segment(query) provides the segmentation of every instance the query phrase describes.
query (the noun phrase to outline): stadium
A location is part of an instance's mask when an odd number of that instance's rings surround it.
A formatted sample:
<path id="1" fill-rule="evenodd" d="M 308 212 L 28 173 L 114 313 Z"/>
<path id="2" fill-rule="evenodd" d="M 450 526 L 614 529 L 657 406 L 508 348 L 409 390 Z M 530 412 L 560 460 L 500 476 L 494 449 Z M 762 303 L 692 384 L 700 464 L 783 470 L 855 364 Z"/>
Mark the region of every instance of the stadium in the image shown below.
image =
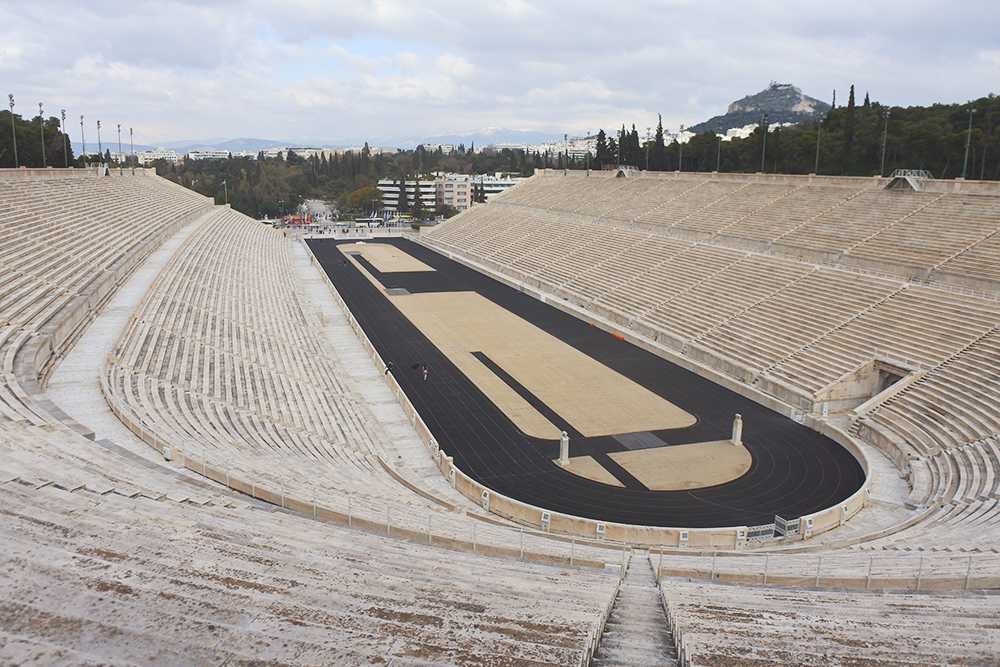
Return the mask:
<path id="1" fill-rule="evenodd" d="M 1000 185 L 988 181 L 935 180 L 918 171 L 871 178 L 708 173 L 547 170 L 442 224 L 413 233 L 371 229 L 345 240 L 277 230 L 146 171 L 22 169 L 0 169 L 1 280 L 0 493 L 3 501 L 1 663 L 24 665 L 736 665 L 868 665 L 993 664 L 1000 653 L 1000 504 Z"/>

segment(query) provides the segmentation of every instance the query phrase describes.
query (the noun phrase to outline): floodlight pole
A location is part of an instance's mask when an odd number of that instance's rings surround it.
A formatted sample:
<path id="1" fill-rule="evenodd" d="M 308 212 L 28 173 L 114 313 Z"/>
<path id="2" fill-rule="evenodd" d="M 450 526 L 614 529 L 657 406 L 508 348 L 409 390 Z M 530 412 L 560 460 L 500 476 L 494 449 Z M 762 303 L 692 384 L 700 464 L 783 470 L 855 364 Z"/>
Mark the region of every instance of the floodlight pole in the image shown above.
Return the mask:
<path id="1" fill-rule="evenodd" d="M 645 169 L 648 173 L 649 169 L 649 157 L 650 131 L 651 127 L 647 127 L 646 140 L 646 164 Z"/>
<path id="2" fill-rule="evenodd" d="M 121 124 L 117 124 L 119 150 L 118 159 L 119 166 L 120 176 L 123 175 L 121 161 L 122 156 L 121 141 Z"/>
<path id="3" fill-rule="evenodd" d="M 814 170 L 814 174 L 819 174 L 819 170 L 818 168 L 819 164 L 820 150 L 820 143 L 822 128 L 822 119 L 819 119 L 817 123 L 817 134 L 816 153 Z"/>
<path id="4" fill-rule="evenodd" d="M 719 135 L 718 139 L 717 154 L 717 167 L 716 172 L 721 172 L 721 155 L 722 135 Z"/>
<path id="5" fill-rule="evenodd" d="M 966 178 L 967 172 L 967 167 L 969 151 L 971 139 L 971 135 L 973 115 L 977 109 L 971 107 L 971 103 L 970 102 L 969 118 L 969 122 L 965 146 L 965 155 L 963 165 L 963 170 L 961 178 Z"/>
<path id="6" fill-rule="evenodd" d="M 97 122 L 97 132 L 99 144 L 99 159 L 103 164 L 103 149 L 100 132 L 101 126 L 101 122 L 99 119 Z"/>
<path id="7" fill-rule="evenodd" d="M 19 168 L 19 164 L 18 159 L 16 143 L 16 134 L 13 110 L 15 103 L 13 94 L 8 94 L 12 128 L 12 137 L 14 152 L 15 168 Z"/>
<path id="8" fill-rule="evenodd" d="M 885 114 L 884 130 L 883 133 L 882 159 L 880 171 L 880 176 L 884 176 L 885 169 L 885 165 L 887 146 L 887 128 L 890 112 L 886 109 Z"/>
<path id="9" fill-rule="evenodd" d="M 564 176 L 568 175 L 568 134 L 564 134 Z"/>
<path id="10" fill-rule="evenodd" d="M 84 161 L 84 166 L 86 166 L 86 146 L 84 128 L 84 117 L 82 114 L 80 117 L 81 132 L 82 150 L 81 155 Z"/>
<path id="11" fill-rule="evenodd" d="M 679 125 L 679 132 L 677 139 L 679 148 L 679 154 L 678 171 L 683 171 L 683 144 L 681 141 L 683 130 L 683 125 Z"/>
<path id="12" fill-rule="evenodd" d="M 762 147 L 761 168 L 760 170 L 762 174 L 764 171 L 765 160 L 766 150 L 766 139 L 768 131 L 769 124 L 768 123 L 768 116 L 765 112 L 763 119 L 762 128 L 763 134 Z"/>
<path id="13" fill-rule="evenodd" d="M 131 159 L 130 159 L 132 174 L 134 177 L 135 173 L 135 167 L 136 157 L 134 149 L 133 132 L 133 128 L 129 128 L 130 142 L 130 147 Z"/>
<path id="14" fill-rule="evenodd" d="M 39 102 L 38 107 L 39 105 L 40 132 L 43 163 L 43 168 L 47 167 L 45 151 L 44 132 L 43 102 Z"/>
<path id="15" fill-rule="evenodd" d="M 68 157 L 67 136 L 65 124 L 66 118 L 66 111 L 64 108 L 61 112 L 61 131 L 63 135 L 64 151 L 64 157 L 65 167 L 68 168 Z"/>

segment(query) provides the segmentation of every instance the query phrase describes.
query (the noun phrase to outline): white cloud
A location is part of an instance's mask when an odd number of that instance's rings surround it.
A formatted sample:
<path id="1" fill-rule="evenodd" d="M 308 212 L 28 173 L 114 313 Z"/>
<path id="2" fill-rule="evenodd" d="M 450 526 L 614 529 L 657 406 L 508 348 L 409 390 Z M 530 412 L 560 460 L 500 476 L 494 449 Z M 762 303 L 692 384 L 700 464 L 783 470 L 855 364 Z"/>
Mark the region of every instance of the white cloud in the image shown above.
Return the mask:
<path id="1" fill-rule="evenodd" d="M 408 72 L 414 72 L 420 70 L 423 66 L 423 58 L 414 53 L 406 51 L 401 51 L 395 55 L 395 64 L 401 71 Z"/>
<path id="2" fill-rule="evenodd" d="M 1000 4 L 966 0 L 948 14 L 972 17 L 967 21 L 942 22 L 940 4 L 924 0 L 875 4 L 867 0 L 761 0 L 750 4 L 728 0 L 637 0 L 617 5 L 576 0 L 495 0 L 471 3 L 466 0 L 289 0 L 280 4 L 258 0 L 147 0 L 41 1 L 28 3 L 0 0 L 0 72 L 17 99 L 44 100 L 47 108 L 65 107 L 72 114 L 143 126 L 146 144 L 173 139 L 232 136 L 332 138 L 415 134 L 430 135 L 498 125 L 521 129 L 560 128 L 555 133 L 654 125 L 659 112 L 666 128 L 692 124 L 723 112 L 729 102 L 762 89 L 771 79 L 796 84 L 808 94 L 828 101 L 834 88 L 845 98 L 851 83 L 877 100 L 896 105 L 960 102 L 995 91 L 1000 60 Z"/>
<path id="3" fill-rule="evenodd" d="M 979 51 L 977 55 L 978 58 L 981 62 L 993 65 L 995 67 L 1000 68 L 1000 49 L 984 50 Z"/>
<path id="4" fill-rule="evenodd" d="M 435 65 L 438 70 L 446 75 L 459 78 L 464 78 L 473 74 L 476 68 L 465 59 L 451 54 L 443 54 L 435 57 Z"/>

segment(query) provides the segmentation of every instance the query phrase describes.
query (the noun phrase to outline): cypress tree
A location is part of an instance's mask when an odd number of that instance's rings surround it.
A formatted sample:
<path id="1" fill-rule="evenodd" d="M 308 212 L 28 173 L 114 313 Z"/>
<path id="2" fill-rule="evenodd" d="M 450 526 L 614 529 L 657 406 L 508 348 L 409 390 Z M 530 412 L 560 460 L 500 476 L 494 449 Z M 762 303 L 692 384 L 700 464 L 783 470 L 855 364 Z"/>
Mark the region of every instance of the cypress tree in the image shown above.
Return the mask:
<path id="1" fill-rule="evenodd" d="M 650 156 L 650 169 L 657 171 L 665 170 L 666 166 L 665 161 L 665 150 L 664 135 L 662 123 L 662 118 L 658 113 L 658 123 Z"/>
<path id="2" fill-rule="evenodd" d="M 842 175 L 848 175 L 852 162 L 855 127 L 855 95 L 854 84 L 850 88 L 849 98 L 844 118 L 844 134 L 842 158 Z"/>
<path id="3" fill-rule="evenodd" d="M 605 132 L 601 129 L 598 133 L 596 141 L 594 164 L 595 169 L 600 170 L 604 164 L 612 162 L 607 139 Z"/>

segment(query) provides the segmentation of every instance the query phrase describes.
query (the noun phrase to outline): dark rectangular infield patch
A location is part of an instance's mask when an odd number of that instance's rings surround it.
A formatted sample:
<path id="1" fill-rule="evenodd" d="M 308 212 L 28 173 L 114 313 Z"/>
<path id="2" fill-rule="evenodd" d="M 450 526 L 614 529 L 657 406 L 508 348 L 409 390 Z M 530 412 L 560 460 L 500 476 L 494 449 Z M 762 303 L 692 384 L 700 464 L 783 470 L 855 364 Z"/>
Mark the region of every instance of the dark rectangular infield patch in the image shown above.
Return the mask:
<path id="1" fill-rule="evenodd" d="M 653 433 L 648 431 L 615 435 L 611 436 L 628 450 L 641 450 L 668 446 L 668 444 L 662 440 Z"/>

